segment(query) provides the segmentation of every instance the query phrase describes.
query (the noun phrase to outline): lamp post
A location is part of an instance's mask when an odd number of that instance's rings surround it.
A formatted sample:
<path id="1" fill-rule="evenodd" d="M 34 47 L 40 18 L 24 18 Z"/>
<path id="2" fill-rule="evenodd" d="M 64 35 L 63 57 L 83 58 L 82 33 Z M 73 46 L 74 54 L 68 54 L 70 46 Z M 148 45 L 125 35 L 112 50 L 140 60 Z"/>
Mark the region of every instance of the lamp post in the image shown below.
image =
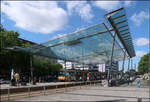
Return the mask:
<path id="1" fill-rule="evenodd" d="M 33 59 L 31 54 L 30 57 L 30 62 L 31 74 L 31 84 L 33 84 Z"/>

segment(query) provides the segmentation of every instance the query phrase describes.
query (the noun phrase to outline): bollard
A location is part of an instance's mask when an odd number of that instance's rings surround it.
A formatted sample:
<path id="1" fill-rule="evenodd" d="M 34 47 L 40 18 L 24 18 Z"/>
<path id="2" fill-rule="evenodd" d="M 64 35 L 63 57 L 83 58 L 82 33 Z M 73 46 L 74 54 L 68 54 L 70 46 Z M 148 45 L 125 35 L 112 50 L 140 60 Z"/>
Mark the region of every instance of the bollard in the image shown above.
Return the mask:
<path id="1" fill-rule="evenodd" d="M 73 91 L 75 87 L 75 82 L 73 82 Z"/>
<path id="2" fill-rule="evenodd" d="M 8 87 L 8 101 L 10 98 L 10 89 Z"/>
<path id="3" fill-rule="evenodd" d="M 142 98 L 138 98 L 137 101 L 138 102 L 142 102 Z"/>
<path id="4" fill-rule="evenodd" d="M 67 90 L 67 84 L 65 82 L 65 93 Z"/>
<path id="5" fill-rule="evenodd" d="M 76 82 L 72 82 L 74 83 L 74 87 L 76 88 Z"/>
<path id="6" fill-rule="evenodd" d="M 30 87 L 28 87 L 28 97 L 30 97 Z"/>
<path id="7" fill-rule="evenodd" d="M 43 87 L 44 91 L 44 96 L 45 94 L 46 88 L 44 87 L 46 86 Z"/>
<path id="8" fill-rule="evenodd" d="M 81 81 L 80 83 L 80 90 L 81 88 Z"/>
<path id="9" fill-rule="evenodd" d="M 87 87 L 87 80 L 86 82 L 86 89 Z"/>
<path id="10" fill-rule="evenodd" d="M 56 84 L 56 94 L 57 92 L 57 88 L 58 86 Z"/>

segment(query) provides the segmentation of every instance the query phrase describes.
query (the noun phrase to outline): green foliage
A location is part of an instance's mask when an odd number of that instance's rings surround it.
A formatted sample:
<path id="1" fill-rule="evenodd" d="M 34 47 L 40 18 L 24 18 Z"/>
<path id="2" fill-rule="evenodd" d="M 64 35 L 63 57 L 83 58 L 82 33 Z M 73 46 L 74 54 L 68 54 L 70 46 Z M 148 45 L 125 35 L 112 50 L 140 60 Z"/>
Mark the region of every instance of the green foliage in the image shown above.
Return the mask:
<path id="1" fill-rule="evenodd" d="M 7 50 L 6 49 L 7 47 L 18 46 L 23 47 L 26 45 L 17 37 L 19 37 L 19 33 L 17 32 L 12 31 L 8 31 L 1 26 L 3 25 L 0 25 L 0 31 L 1 29 L 0 36 L 0 63 L 1 61 L 0 66 L 2 72 L 10 72 L 11 68 L 14 68 L 15 70 L 15 71 L 19 72 L 23 70 L 23 71 L 27 71 L 29 68 L 29 64 L 30 64 L 29 60 L 30 60 L 29 54 L 24 53 L 22 52 L 18 52 Z M 27 70 L 24 70 L 25 69 Z"/>
<path id="2" fill-rule="evenodd" d="M 37 58 L 35 57 L 37 56 L 34 57 L 33 66 L 35 70 L 35 75 L 38 76 L 54 75 L 58 75 L 62 67 L 60 64 L 51 64 L 50 61 L 45 59 L 46 60 L 41 60 Z"/>
<path id="3" fill-rule="evenodd" d="M 10 71 L 12 68 L 17 72 L 24 74 L 26 74 L 30 75 L 30 57 L 31 55 L 28 54 L 23 52 L 18 52 L 14 51 L 6 50 L 7 47 L 19 46 L 20 47 L 27 47 L 32 46 L 28 43 L 24 43 L 18 38 L 20 33 L 12 31 L 8 31 L 1 26 L 3 25 L 0 25 L 0 31 L 1 29 L 0 36 L 0 63 L 1 73 L 6 73 L 4 72 L 10 73 Z M 41 60 L 36 57 L 37 56 L 32 56 L 33 57 L 33 61 L 34 73 L 36 75 L 42 76 L 47 75 L 54 75 L 58 74 L 60 70 L 63 67 L 59 64 L 51 64 L 49 60 Z"/>
<path id="4" fill-rule="evenodd" d="M 132 69 L 130 69 L 130 70 L 125 72 L 125 74 L 132 76 L 133 76 L 137 73 L 136 70 Z"/>
<path id="5" fill-rule="evenodd" d="M 54 75 L 58 75 L 61 69 L 62 69 L 62 65 L 57 63 L 58 64 L 53 64 L 51 68 L 52 68 L 52 74 Z"/>
<path id="6" fill-rule="evenodd" d="M 14 46 L 22 46 L 22 42 L 18 39 L 19 33 L 18 32 L 10 31 L 5 30 L 1 25 L 0 28 L 1 26 L 0 30 L 1 28 L 0 37 L 0 44 L 1 52 L 0 50 L 1 53 L 5 53 L 6 51 L 5 52 L 4 48 Z"/>
<path id="7" fill-rule="evenodd" d="M 138 64 L 138 72 L 141 74 L 147 73 L 149 71 L 150 65 L 149 67 L 150 62 L 149 64 L 150 53 L 147 54 L 142 57 L 141 58 Z"/>

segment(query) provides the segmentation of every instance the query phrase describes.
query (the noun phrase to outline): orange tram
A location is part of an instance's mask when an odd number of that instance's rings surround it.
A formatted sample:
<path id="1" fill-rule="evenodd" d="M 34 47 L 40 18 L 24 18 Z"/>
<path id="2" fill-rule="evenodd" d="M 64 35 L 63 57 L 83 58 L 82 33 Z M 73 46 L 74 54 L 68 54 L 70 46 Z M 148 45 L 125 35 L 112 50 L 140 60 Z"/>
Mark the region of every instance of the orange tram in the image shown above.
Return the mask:
<path id="1" fill-rule="evenodd" d="M 101 80 L 102 75 L 101 72 L 92 71 L 84 70 L 66 70 L 66 72 L 63 70 L 61 70 L 59 75 L 58 78 L 59 81 L 70 81 L 68 82 L 75 81 L 90 81 L 97 80 Z"/>

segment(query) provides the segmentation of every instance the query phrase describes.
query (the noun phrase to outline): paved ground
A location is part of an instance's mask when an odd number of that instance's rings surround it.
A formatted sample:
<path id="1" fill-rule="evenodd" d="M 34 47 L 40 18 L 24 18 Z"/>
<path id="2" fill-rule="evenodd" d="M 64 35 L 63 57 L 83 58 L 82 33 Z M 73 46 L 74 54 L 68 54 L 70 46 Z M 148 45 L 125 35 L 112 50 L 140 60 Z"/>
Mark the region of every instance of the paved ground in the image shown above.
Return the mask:
<path id="1" fill-rule="evenodd" d="M 15 101 L 113 101 L 120 100 L 120 102 L 129 101 L 136 101 L 139 99 L 137 98 L 142 98 L 142 101 L 148 101 L 149 96 L 148 91 L 149 93 L 149 90 L 145 88 L 133 88 L 117 87 L 112 87 L 108 88 L 100 87 L 88 87 L 88 89 L 82 89 L 69 92 L 59 93 L 46 95 L 44 96 L 33 97 L 29 98 L 25 98 L 18 100 Z"/>
<path id="2" fill-rule="evenodd" d="M 149 88 L 145 85 L 144 81 L 141 80 L 141 88 L 138 88 L 136 85 L 138 79 L 132 83 L 132 85 L 125 84 L 120 86 L 121 87 L 103 87 L 99 85 L 101 84 L 96 84 L 96 86 L 92 85 L 93 86 L 82 86 L 81 90 L 80 87 L 74 90 L 70 91 L 64 91 L 57 93 L 49 93 L 45 95 L 41 94 L 43 95 L 32 97 L 24 98 L 13 100 L 14 101 L 92 101 L 101 102 L 99 101 L 113 102 L 115 101 L 120 102 L 133 101 L 137 101 L 139 98 L 142 99 L 142 102 L 144 101 L 149 102 Z M 53 84 L 64 84 L 64 82 L 60 83 L 50 83 Z M 40 85 L 44 85 L 42 84 L 37 84 Z"/>
<path id="3" fill-rule="evenodd" d="M 45 96 L 43 95 L 36 97 L 25 98 L 17 100 L 14 101 L 94 101 L 98 102 L 103 101 L 111 102 L 116 101 L 122 102 L 131 101 L 137 101 L 139 97 L 140 98 L 145 102 L 146 101 L 148 102 L 149 100 L 149 89 L 147 88 L 128 87 L 127 87 L 102 87 L 97 85 L 95 86 L 82 87 L 80 90 L 80 88 L 77 90 L 67 92 L 51 94 L 45 95 Z"/>
<path id="4" fill-rule="evenodd" d="M 137 78 L 136 80 L 128 85 L 129 84 L 124 84 L 120 86 L 123 87 L 137 87 L 137 85 L 136 85 L 138 80 L 140 80 L 141 86 L 139 87 L 144 88 L 149 88 L 149 87 L 146 83 L 145 81 L 140 78 Z"/>

